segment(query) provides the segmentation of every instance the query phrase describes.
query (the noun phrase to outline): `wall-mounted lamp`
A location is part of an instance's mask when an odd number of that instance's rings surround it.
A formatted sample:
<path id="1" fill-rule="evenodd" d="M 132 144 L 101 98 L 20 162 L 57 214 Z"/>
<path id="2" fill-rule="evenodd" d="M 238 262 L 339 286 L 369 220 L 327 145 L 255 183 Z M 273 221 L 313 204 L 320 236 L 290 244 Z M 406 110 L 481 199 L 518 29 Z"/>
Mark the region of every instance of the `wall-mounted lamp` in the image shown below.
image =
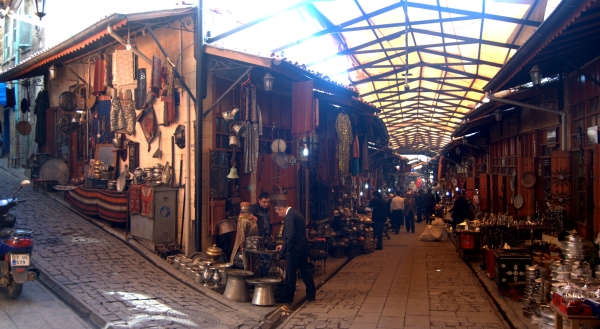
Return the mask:
<path id="1" fill-rule="evenodd" d="M 498 122 L 498 123 L 502 121 L 502 111 L 500 109 L 496 109 L 494 114 L 496 122 Z"/>
<path id="2" fill-rule="evenodd" d="M 273 86 L 273 83 L 275 79 L 268 71 L 263 78 L 264 87 L 266 91 L 271 91 Z"/>
<path id="3" fill-rule="evenodd" d="M 56 67 L 53 63 L 49 68 L 49 79 L 51 80 L 55 80 L 56 78 Z"/>
<path id="4" fill-rule="evenodd" d="M 46 15 L 45 10 L 45 4 L 46 0 L 34 0 L 35 6 L 36 8 L 35 15 L 39 17 L 41 21 L 44 16 Z M 40 1 L 41 3 L 41 11 L 40 8 Z"/>
<path id="5" fill-rule="evenodd" d="M 538 86 L 541 84 L 542 76 L 542 72 L 538 67 L 537 65 L 534 65 L 530 72 L 529 72 L 531 80 L 534 86 Z"/>

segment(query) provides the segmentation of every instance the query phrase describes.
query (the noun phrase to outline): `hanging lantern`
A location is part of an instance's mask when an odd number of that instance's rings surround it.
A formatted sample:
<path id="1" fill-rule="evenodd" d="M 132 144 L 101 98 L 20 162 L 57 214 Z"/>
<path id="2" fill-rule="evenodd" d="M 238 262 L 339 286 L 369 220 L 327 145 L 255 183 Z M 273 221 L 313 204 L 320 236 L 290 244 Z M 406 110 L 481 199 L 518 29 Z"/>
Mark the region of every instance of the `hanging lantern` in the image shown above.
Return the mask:
<path id="1" fill-rule="evenodd" d="M 541 84 L 542 76 L 542 72 L 537 65 L 534 65 L 530 72 L 529 72 L 531 80 L 534 86 L 538 86 Z"/>
<path id="2" fill-rule="evenodd" d="M 46 15 L 45 10 L 45 4 L 46 0 L 34 0 L 35 6 L 35 15 L 39 17 L 41 21 L 44 16 Z M 41 6 L 41 11 L 40 9 Z M 41 1 L 41 5 L 40 3 Z"/>
<path id="3" fill-rule="evenodd" d="M 273 86 L 273 83 L 275 79 L 268 71 L 263 78 L 264 87 L 266 91 L 271 91 Z"/>

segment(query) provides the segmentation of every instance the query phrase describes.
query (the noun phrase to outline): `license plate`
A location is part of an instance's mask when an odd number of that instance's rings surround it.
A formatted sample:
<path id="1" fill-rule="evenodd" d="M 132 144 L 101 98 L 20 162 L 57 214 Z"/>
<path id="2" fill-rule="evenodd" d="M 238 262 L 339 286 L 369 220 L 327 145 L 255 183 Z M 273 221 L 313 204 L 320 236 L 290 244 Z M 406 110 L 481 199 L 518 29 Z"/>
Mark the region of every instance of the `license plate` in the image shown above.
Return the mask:
<path id="1" fill-rule="evenodd" d="M 29 266 L 30 264 L 30 255 L 28 254 L 11 254 L 10 260 L 11 262 L 11 266 Z"/>

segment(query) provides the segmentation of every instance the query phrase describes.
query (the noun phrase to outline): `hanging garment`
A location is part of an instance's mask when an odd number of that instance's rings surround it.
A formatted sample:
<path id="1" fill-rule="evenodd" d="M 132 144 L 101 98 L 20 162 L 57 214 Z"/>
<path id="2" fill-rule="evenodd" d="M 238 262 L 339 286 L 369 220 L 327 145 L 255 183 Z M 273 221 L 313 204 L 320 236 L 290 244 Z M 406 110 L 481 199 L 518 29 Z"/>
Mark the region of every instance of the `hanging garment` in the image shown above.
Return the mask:
<path id="1" fill-rule="evenodd" d="M 318 181 L 330 186 L 335 186 L 339 185 L 338 172 L 339 171 L 338 164 L 338 143 L 336 138 L 323 138 L 320 140 L 317 179 Z"/>
<path id="2" fill-rule="evenodd" d="M 16 107 L 16 98 L 14 89 L 10 88 L 6 88 L 6 97 L 7 101 L 6 108 L 13 108 L 15 105 Z"/>
<path id="3" fill-rule="evenodd" d="M 97 59 L 94 64 L 94 71 L 93 90 L 93 94 L 97 96 L 103 93 L 104 93 L 105 89 L 104 83 L 105 79 L 105 67 L 106 63 L 104 59 Z"/>
<path id="4" fill-rule="evenodd" d="M 313 80 L 308 81 L 298 82 L 292 82 L 292 133 L 295 138 L 303 138 L 315 133 L 315 116 L 313 100 Z"/>
<path id="5" fill-rule="evenodd" d="M 113 73 L 112 68 L 113 70 L 112 63 L 112 56 L 106 54 L 105 59 L 105 63 L 106 61 L 104 68 L 105 73 L 104 78 L 104 86 L 106 90 L 106 87 L 113 87 Z"/>
<path id="6" fill-rule="evenodd" d="M 137 70 L 137 87 L 135 90 L 135 95 L 136 109 L 142 109 L 146 100 L 146 69 L 144 68 L 140 68 L 142 69 Z"/>
<path id="7" fill-rule="evenodd" d="M 158 97 L 161 89 L 161 83 L 162 65 L 159 57 L 155 56 L 153 56 L 152 63 L 152 70 L 151 81 L 150 85 L 151 85 L 150 91 L 154 97 Z"/>
<path id="8" fill-rule="evenodd" d="M 162 76 L 162 80 L 163 88 L 161 92 L 161 100 L 164 102 L 165 120 L 164 122 L 165 126 L 169 126 L 175 122 L 175 111 L 173 91 L 174 89 L 174 79 L 173 68 L 170 64 L 163 67 Z"/>
<path id="9" fill-rule="evenodd" d="M 352 129 L 350 120 L 348 115 L 343 112 L 338 115 L 336 122 L 336 128 L 338 140 L 338 154 L 339 158 L 338 162 L 339 168 L 339 179 L 342 180 L 348 175 L 349 171 L 350 151 L 350 147 L 352 143 Z"/>
<path id="10" fill-rule="evenodd" d="M 116 50 L 114 55 L 115 67 L 115 73 L 114 82 L 118 88 L 123 90 L 128 89 L 132 89 L 136 87 L 137 83 L 134 78 L 135 77 L 134 70 L 134 53 L 125 49 L 120 50 Z"/>
<path id="11" fill-rule="evenodd" d="M 125 113 L 118 98 L 114 98 L 111 100 L 110 121 L 110 130 L 115 133 L 121 133 L 125 131 L 127 126 L 125 118 Z"/>
<path id="12" fill-rule="evenodd" d="M 35 128 L 35 141 L 38 145 L 40 147 L 44 145 L 46 141 L 46 112 L 50 105 L 48 93 L 45 89 L 40 91 L 39 91 L 35 101 L 34 113 L 37 117 Z"/>
<path id="13" fill-rule="evenodd" d="M 362 171 L 369 171 L 370 169 L 370 161 L 368 149 L 368 143 L 367 138 L 365 138 L 362 147 Z"/>

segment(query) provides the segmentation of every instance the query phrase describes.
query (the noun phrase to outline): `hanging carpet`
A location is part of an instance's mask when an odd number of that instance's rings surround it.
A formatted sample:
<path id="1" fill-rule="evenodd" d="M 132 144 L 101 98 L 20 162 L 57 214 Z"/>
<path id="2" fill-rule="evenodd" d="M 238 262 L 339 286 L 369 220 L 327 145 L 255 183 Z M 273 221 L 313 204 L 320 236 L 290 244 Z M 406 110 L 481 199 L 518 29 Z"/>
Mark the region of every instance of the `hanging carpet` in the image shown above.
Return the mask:
<path id="1" fill-rule="evenodd" d="M 292 134 L 297 138 L 303 138 L 315 133 L 315 109 L 313 101 L 313 80 L 298 82 L 292 82 Z"/>

